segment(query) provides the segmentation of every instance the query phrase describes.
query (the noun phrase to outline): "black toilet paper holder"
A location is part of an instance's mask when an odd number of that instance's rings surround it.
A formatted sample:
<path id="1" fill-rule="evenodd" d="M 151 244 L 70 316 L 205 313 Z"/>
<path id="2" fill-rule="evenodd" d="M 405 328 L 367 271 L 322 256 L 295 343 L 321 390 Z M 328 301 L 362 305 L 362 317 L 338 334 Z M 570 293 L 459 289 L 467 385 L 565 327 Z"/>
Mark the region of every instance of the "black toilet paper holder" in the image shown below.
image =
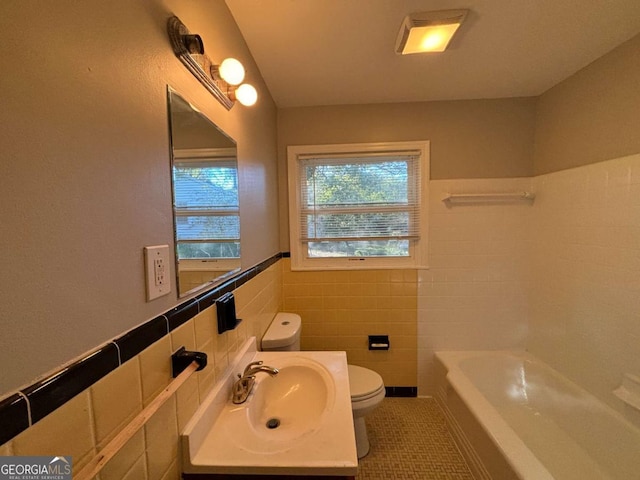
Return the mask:
<path id="1" fill-rule="evenodd" d="M 388 335 L 368 335 L 369 350 L 389 350 L 390 344 Z"/>

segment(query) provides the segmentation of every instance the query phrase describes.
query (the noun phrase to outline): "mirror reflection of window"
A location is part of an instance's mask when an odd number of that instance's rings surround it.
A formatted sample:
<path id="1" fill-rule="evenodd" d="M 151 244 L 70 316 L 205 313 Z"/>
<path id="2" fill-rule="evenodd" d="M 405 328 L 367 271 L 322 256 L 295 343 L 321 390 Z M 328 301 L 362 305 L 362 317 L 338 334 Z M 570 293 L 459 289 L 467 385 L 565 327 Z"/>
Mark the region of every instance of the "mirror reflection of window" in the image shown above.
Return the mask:
<path id="1" fill-rule="evenodd" d="M 174 152 L 174 165 L 173 172 L 178 260 L 193 259 L 198 260 L 240 258 L 240 229 L 237 167 L 234 155 L 236 150 L 215 149 L 207 150 L 178 150 Z"/>
<path id="2" fill-rule="evenodd" d="M 240 226 L 236 143 L 217 128 L 208 118 L 169 88 L 169 104 L 172 153 L 172 178 L 177 281 L 180 297 L 185 296 L 217 283 L 240 269 Z"/>

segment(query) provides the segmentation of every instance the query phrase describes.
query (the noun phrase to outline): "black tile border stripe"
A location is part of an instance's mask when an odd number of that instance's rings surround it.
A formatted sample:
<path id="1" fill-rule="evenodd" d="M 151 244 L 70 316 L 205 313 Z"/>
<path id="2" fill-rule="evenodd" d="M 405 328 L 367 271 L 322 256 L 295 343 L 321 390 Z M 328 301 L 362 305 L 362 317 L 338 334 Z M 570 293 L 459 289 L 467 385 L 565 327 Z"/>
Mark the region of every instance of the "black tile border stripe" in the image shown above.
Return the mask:
<path id="1" fill-rule="evenodd" d="M 28 405 L 25 397 L 17 393 L 1 401 L 0 402 L 0 446 L 24 430 L 29 427 L 29 418 Z"/>
<path id="2" fill-rule="evenodd" d="M 32 423 L 35 423 L 68 401 L 106 375 L 120 366 L 117 346 L 110 342 L 86 357 L 57 373 L 23 390 L 22 393 L 28 397 Z"/>
<path id="3" fill-rule="evenodd" d="M 417 387 L 415 386 L 408 387 L 404 386 L 386 386 L 386 397 L 417 397 Z"/>
<path id="4" fill-rule="evenodd" d="M 164 314 L 168 321 L 169 327 L 169 331 L 172 331 L 184 324 L 199 313 L 199 304 L 197 299 L 192 299 L 178 306 Z"/>
<path id="5" fill-rule="evenodd" d="M 118 338 L 114 342 L 118 348 L 120 356 L 120 364 L 124 363 L 138 354 L 146 348 L 160 339 L 169 333 L 169 326 L 167 318 L 163 314 L 139 326 Z"/>
<path id="6" fill-rule="evenodd" d="M 112 341 L 103 345 L 85 357 L 67 366 L 50 376 L 0 400 L 0 445 L 4 444 L 102 378 L 141 352 L 146 348 L 215 303 L 215 300 L 227 292 L 231 292 L 270 267 L 282 258 L 286 258 L 287 254 L 278 253 L 257 265 L 189 300 L 133 329 Z"/>

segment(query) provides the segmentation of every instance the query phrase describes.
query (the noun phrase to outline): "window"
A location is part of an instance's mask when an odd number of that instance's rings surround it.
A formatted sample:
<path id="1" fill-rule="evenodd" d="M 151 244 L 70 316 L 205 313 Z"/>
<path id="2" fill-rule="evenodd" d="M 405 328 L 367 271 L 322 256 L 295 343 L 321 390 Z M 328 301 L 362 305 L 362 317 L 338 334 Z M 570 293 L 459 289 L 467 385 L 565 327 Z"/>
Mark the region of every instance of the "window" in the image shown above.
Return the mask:
<path id="1" fill-rule="evenodd" d="M 234 148 L 232 153 L 224 149 L 200 149 L 198 150 L 176 150 L 174 155 L 173 178 L 178 260 L 238 259 L 240 255 L 240 245 L 239 236 L 240 228 L 237 167 Z"/>
<path id="2" fill-rule="evenodd" d="M 422 266 L 426 244 L 426 194 L 428 164 L 428 142 L 406 142 L 400 143 L 309 146 L 293 146 L 288 148 L 291 252 L 293 269 L 397 268 Z"/>

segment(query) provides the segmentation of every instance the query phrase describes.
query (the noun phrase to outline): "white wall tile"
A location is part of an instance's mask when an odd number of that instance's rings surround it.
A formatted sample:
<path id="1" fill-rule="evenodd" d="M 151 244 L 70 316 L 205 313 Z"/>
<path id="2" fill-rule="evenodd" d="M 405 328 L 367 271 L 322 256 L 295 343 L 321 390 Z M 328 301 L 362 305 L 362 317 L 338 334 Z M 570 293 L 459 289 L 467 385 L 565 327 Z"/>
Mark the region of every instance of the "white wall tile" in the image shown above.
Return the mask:
<path id="1" fill-rule="evenodd" d="M 543 201 L 536 201 L 532 223 L 535 234 L 529 254 L 532 275 L 530 331 L 528 349 L 613 407 L 624 413 L 622 405 L 611 393 L 626 372 L 640 375 L 637 335 L 640 323 L 640 210 L 640 189 L 636 188 L 640 178 L 640 155 L 627 157 L 541 176 L 534 179 L 534 187 Z M 561 195 L 561 188 L 568 188 L 570 195 Z"/>
<path id="2" fill-rule="evenodd" d="M 523 348 L 527 329 L 527 311 L 523 308 L 528 266 L 526 256 L 530 232 L 529 223 L 532 208 L 530 204 L 447 206 L 441 200 L 448 193 L 496 193 L 529 191 L 533 188 L 532 180 L 527 178 L 510 179 L 486 179 L 431 181 L 430 186 L 430 246 L 429 269 L 419 272 L 418 297 L 418 382 L 420 396 L 433 394 L 432 369 L 433 353 L 439 350 Z"/>
<path id="3" fill-rule="evenodd" d="M 420 394 L 428 394 L 430 364 L 434 351 L 449 349 L 527 348 L 616 408 L 622 408 L 610 393 L 626 371 L 640 375 L 637 347 L 640 333 L 640 154 L 541 176 L 531 179 L 463 180 L 431 181 L 430 198 L 430 270 L 420 271 L 418 298 L 418 341 Z M 447 193 L 486 193 L 530 189 L 537 194 L 533 206 L 470 206 L 446 208 L 440 199 Z"/>

